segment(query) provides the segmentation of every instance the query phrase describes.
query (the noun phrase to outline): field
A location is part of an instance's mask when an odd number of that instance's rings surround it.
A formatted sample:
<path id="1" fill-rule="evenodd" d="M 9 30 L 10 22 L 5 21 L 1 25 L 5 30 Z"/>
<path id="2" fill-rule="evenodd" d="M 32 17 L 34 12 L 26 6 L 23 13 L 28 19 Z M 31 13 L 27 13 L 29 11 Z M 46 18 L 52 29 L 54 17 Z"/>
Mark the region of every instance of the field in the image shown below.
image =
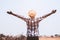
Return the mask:
<path id="1" fill-rule="evenodd" d="M 60 40 L 60 37 L 39 37 L 39 40 Z"/>
<path id="2" fill-rule="evenodd" d="M 27 37 L 23 35 L 17 36 L 12 36 L 1 34 L 0 35 L 0 40 L 26 40 L 27 38 Z M 54 36 L 39 36 L 39 40 L 60 40 L 60 35 L 56 35 Z M 30 39 L 29 38 L 29 40 L 30 40 Z"/>

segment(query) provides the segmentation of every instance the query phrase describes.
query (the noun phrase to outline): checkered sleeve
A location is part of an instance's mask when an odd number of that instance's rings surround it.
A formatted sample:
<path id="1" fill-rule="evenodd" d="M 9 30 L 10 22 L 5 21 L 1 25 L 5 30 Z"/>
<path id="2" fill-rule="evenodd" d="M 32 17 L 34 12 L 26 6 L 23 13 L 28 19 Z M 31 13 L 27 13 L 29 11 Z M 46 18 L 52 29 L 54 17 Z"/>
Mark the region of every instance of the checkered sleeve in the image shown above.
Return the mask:
<path id="1" fill-rule="evenodd" d="M 43 20 L 45 18 L 39 17 L 37 19 L 38 23 L 39 22 Z"/>

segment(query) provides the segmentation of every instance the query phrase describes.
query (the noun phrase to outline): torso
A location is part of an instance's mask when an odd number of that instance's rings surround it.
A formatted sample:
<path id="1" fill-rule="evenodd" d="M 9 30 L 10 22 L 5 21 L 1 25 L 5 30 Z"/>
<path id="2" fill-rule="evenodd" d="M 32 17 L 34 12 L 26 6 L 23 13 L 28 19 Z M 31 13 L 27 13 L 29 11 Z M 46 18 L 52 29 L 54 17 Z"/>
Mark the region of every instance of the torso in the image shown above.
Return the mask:
<path id="1" fill-rule="evenodd" d="M 37 19 L 31 20 L 33 19 L 28 19 L 26 23 L 27 23 L 27 34 L 31 36 L 31 35 L 33 36 L 35 36 L 33 35 L 38 36 L 38 31 L 39 23 Z"/>

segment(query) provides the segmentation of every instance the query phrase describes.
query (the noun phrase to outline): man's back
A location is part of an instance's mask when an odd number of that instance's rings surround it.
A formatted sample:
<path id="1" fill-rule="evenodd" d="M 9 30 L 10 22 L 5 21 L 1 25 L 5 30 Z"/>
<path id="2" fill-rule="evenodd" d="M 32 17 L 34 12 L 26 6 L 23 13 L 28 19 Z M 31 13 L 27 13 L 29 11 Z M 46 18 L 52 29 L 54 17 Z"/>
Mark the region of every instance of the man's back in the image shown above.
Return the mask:
<path id="1" fill-rule="evenodd" d="M 41 21 L 38 21 L 42 19 L 37 19 L 39 18 L 35 19 L 27 19 L 26 23 L 27 25 L 27 36 L 38 36 L 39 32 L 38 33 L 39 22 Z"/>

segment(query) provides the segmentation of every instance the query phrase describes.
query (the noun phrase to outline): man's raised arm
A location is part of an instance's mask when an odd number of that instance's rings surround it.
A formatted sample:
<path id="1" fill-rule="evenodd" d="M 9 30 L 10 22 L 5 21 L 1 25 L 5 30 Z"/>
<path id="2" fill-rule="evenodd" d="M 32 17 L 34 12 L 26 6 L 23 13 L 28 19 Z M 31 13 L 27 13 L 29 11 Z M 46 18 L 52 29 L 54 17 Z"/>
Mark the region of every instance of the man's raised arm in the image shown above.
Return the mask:
<path id="1" fill-rule="evenodd" d="M 7 11 L 8 14 L 15 16 L 24 20 L 25 22 L 26 20 L 27 19 L 19 15 L 12 13 L 12 11 Z"/>
<path id="2" fill-rule="evenodd" d="M 51 15 L 55 13 L 56 11 L 57 10 L 52 10 L 52 12 L 41 17 L 39 17 L 39 21 L 37 22 L 39 22 L 45 18 L 46 18 Z"/>
<path id="3" fill-rule="evenodd" d="M 52 13 L 53 15 L 56 11 L 57 10 L 52 10 L 52 12 L 41 17 L 43 19 L 51 15 Z"/>

